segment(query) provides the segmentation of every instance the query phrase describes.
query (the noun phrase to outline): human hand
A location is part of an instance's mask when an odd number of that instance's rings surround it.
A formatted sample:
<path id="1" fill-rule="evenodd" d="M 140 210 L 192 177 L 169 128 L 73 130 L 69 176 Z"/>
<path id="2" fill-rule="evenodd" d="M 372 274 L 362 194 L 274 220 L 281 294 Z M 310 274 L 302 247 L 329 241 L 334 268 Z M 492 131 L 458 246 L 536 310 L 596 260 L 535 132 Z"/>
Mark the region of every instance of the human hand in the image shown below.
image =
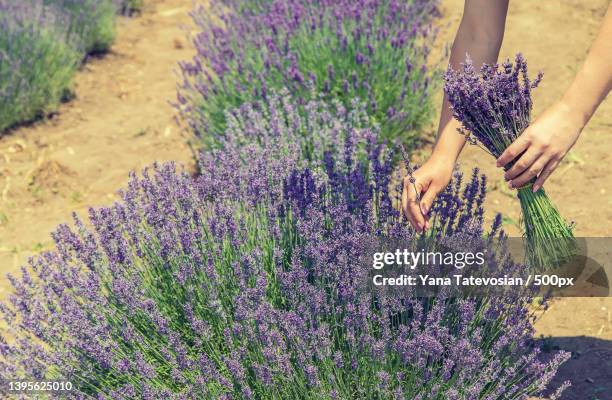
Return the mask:
<path id="1" fill-rule="evenodd" d="M 497 167 L 503 167 L 512 161 L 516 160 L 513 166 L 506 171 L 505 177 L 511 188 L 520 188 L 528 183 L 537 176 L 533 189 L 534 193 L 540 189 L 546 180 L 557 167 L 561 161 L 577 140 L 584 126 L 583 120 L 574 114 L 570 108 L 560 101 L 548 109 L 520 135 L 518 139 L 505 150 L 497 160 Z"/>
<path id="2" fill-rule="evenodd" d="M 432 156 L 424 165 L 419 168 L 410 176 L 405 177 L 403 181 L 402 206 L 405 215 L 409 220 L 411 224 L 417 231 L 421 232 L 429 228 L 429 214 L 432 204 L 439 192 L 447 186 L 451 179 L 454 167 L 453 163 L 443 159 Z"/>

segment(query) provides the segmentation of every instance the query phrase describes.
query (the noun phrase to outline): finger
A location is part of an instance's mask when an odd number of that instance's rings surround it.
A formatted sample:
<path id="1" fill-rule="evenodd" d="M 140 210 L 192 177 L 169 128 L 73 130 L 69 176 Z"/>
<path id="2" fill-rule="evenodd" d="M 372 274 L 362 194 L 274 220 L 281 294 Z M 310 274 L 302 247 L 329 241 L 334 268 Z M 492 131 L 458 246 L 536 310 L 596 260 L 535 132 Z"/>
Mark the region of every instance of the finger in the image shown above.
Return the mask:
<path id="1" fill-rule="evenodd" d="M 420 232 L 423 231 L 425 224 L 425 219 L 421 211 L 419 203 L 417 194 L 420 195 L 420 190 L 418 184 L 416 187 L 411 184 L 407 189 L 408 194 L 409 192 L 408 201 L 408 214 L 412 224 L 415 229 Z"/>
<path id="2" fill-rule="evenodd" d="M 559 164 L 559 161 L 555 159 L 551 159 L 546 165 L 536 180 L 533 187 L 533 192 L 537 191 L 542 187 L 544 183 L 552 173 L 556 169 Z"/>
<path id="3" fill-rule="evenodd" d="M 422 185 L 418 182 L 412 183 L 409 178 L 404 178 L 404 184 L 403 193 L 405 193 L 406 200 L 405 209 L 406 215 L 414 228 L 419 231 L 423 231 L 425 224 L 425 220 L 421 212 L 419 202 L 419 198 L 422 191 Z"/>
<path id="4" fill-rule="evenodd" d="M 515 163 L 505 174 L 504 176 L 507 181 L 513 180 L 525 172 L 535 163 L 537 159 L 541 156 L 542 152 L 532 147 L 530 147 Z"/>
<path id="5" fill-rule="evenodd" d="M 420 205 L 421 211 L 424 217 L 428 215 L 434 201 L 440 190 L 439 188 L 433 185 L 429 185 L 431 186 L 426 190 L 421 199 Z"/>
<path id="6" fill-rule="evenodd" d="M 546 165 L 550 158 L 540 157 L 528 168 L 519 176 L 510 181 L 510 185 L 514 188 L 520 188 L 529 183 L 532 179 L 540 174 Z"/>
<path id="7" fill-rule="evenodd" d="M 415 211 L 413 204 L 415 204 L 414 200 L 409 200 L 407 208 L 407 217 L 410 223 L 414 229 L 418 231 L 422 231 L 424 224 L 424 218 L 419 211 Z"/>
<path id="8" fill-rule="evenodd" d="M 413 201 L 416 196 L 414 192 L 413 185 L 417 185 L 410 182 L 410 177 L 406 177 L 403 179 L 402 198 L 402 208 L 406 217 L 409 217 L 410 212 L 410 208 L 409 206 L 411 201 Z"/>
<path id="9" fill-rule="evenodd" d="M 412 218 L 410 214 L 409 205 L 410 200 L 409 197 L 409 192 L 407 184 L 405 178 L 402 193 L 402 208 L 404 216 L 409 220 L 412 225 L 414 225 L 414 224 L 411 218 Z"/>
<path id="10" fill-rule="evenodd" d="M 504 151 L 497 160 L 497 167 L 502 167 L 506 165 L 510 162 L 515 159 L 529 147 L 529 141 L 525 135 L 523 134 Z"/>

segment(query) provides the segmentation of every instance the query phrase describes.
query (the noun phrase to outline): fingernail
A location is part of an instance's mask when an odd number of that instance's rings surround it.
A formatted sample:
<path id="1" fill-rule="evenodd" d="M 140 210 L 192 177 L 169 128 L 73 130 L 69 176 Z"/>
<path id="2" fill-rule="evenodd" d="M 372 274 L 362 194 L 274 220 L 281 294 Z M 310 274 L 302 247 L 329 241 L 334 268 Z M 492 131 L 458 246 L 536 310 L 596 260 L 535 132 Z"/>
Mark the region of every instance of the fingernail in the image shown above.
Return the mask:
<path id="1" fill-rule="evenodd" d="M 539 189 L 540 188 L 539 185 L 534 185 L 532 189 L 533 193 L 537 192 Z"/>
<path id="2" fill-rule="evenodd" d="M 501 163 L 498 161 L 497 160 L 496 165 L 497 167 L 501 167 Z"/>
<path id="3" fill-rule="evenodd" d="M 427 214 L 429 210 L 427 205 L 423 204 L 422 207 L 423 214 L 427 215 Z"/>
<path id="4" fill-rule="evenodd" d="M 515 188 L 513 187 L 513 183 L 512 181 L 508 181 L 508 187 L 511 189 Z"/>

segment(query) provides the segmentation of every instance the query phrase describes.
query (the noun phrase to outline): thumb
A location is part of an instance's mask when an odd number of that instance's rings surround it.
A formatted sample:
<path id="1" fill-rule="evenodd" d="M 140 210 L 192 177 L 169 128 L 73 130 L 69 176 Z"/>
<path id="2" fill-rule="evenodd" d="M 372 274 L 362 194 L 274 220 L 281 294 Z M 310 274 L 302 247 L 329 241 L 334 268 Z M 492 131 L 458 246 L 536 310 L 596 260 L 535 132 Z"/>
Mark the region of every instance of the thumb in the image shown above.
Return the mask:
<path id="1" fill-rule="evenodd" d="M 422 214 L 425 216 L 429 213 L 433 203 L 440 190 L 440 189 L 437 185 L 431 184 L 423 195 L 420 204 Z"/>

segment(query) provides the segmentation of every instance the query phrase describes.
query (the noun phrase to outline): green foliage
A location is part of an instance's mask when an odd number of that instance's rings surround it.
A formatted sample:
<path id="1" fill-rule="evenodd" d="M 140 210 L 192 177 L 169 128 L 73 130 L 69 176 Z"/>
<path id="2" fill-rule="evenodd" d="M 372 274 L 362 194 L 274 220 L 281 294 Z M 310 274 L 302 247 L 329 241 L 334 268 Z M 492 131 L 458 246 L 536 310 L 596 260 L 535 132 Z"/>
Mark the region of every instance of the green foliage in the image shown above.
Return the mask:
<path id="1" fill-rule="evenodd" d="M 11 0 L 0 0 L 0 133 L 17 124 L 34 120 L 56 110 L 60 102 L 71 97 L 70 88 L 73 75 L 86 54 L 103 52 L 108 50 L 115 38 L 115 20 L 118 9 L 113 0 L 26 0 L 18 2 Z"/>
<path id="2" fill-rule="evenodd" d="M 107 51 L 115 39 L 115 29 L 116 7 L 111 0 L 45 0 L 46 4 L 56 7 L 69 16 L 70 24 L 70 30 L 80 38 L 79 44 L 84 52 L 89 53 L 97 53 Z"/>
<path id="3" fill-rule="evenodd" d="M 59 37 L 59 33 L 50 28 L 41 28 L 36 25 L 35 21 L 11 24 L 6 22 L 1 24 L 3 28 L 0 32 L 0 132 L 22 121 L 30 121 L 55 110 L 70 88 L 72 77 L 78 65 L 81 56 L 74 48 Z M 0 19 L 11 17 L 0 15 Z"/>

